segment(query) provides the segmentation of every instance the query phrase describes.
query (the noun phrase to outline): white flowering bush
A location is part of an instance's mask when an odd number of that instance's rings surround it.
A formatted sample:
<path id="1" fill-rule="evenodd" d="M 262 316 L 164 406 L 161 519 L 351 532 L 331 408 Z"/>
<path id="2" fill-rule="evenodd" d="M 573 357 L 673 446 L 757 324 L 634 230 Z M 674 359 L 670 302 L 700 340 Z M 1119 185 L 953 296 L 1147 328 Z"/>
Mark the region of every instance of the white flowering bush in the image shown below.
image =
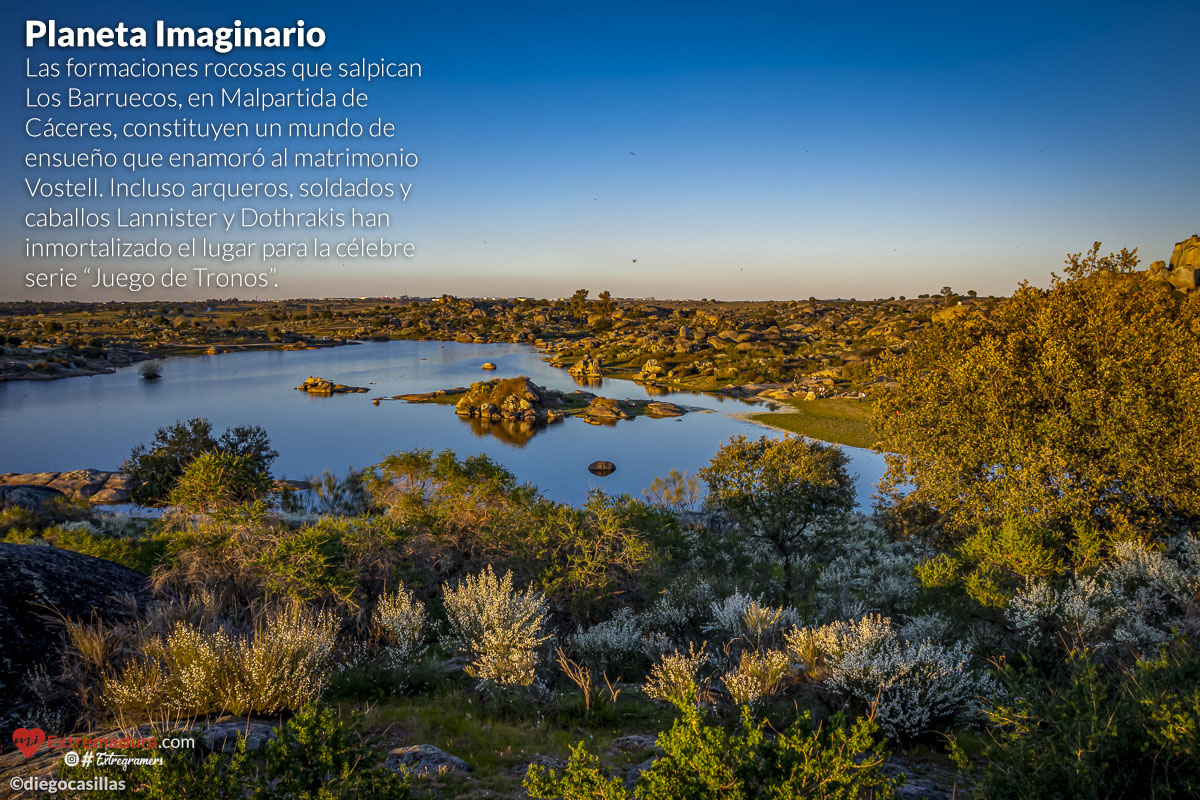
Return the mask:
<path id="1" fill-rule="evenodd" d="M 298 708 L 319 698 L 333 673 L 335 649 L 339 627 L 338 618 L 327 612 L 311 613 L 297 602 L 274 610 L 261 620 L 252 638 L 239 640 L 234 650 L 236 684 L 235 695 L 225 704 L 229 712 L 241 715 L 257 711 Z"/>
<path id="2" fill-rule="evenodd" d="M 710 621 L 711 608 L 716 597 L 711 585 L 705 581 L 677 582 L 669 586 L 655 602 L 639 616 L 639 620 L 643 630 L 642 649 L 648 660 L 656 661 L 665 655 L 687 647 L 699 640 Z"/>
<path id="3" fill-rule="evenodd" d="M 339 622 L 327 613 L 312 613 L 297 603 L 269 610 L 252 633 L 240 637 L 220 628 L 210 629 L 178 620 L 166 635 L 147 640 L 140 656 L 104 681 L 103 697 L 110 710 L 121 716 L 143 718 L 160 712 L 180 718 L 220 712 L 242 715 L 296 709 L 320 697 L 332 675 Z"/>
<path id="4" fill-rule="evenodd" d="M 835 556 L 818 568 L 816 579 L 815 611 L 819 619 L 827 621 L 858 618 L 868 613 L 898 614 L 908 610 L 920 586 L 913 571 L 918 560 L 910 542 L 894 542 L 874 524 L 859 519 L 838 533 Z"/>
<path id="5" fill-rule="evenodd" d="M 677 651 L 663 655 L 653 667 L 644 685 L 643 689 L 648 697 L 672 704 L 681 709 L 693 706 L 699 701 L 698 682 L 698 674 L 701 668 L 709 659 L 703 646 L 698 650 L 690 644 L 687 652 Z"/>
<path id="6" fill-rule="evenodd" d="M 787 653 L 777 650 L 747 650 L 742 652 L 736 667 L 725 674 L 721 680 L 734 704 L 740 706 L 753 706 L 776 694 L 783 686 L 784 680 L 790 671 L 791 663 Z"/>
<path id="7" fill-rule="evenodd" d="M 927 640 L 937 642 L 946 642 L 951 634 L 951 620 L 942 614 L 936 612 L 909 618 L 898 630 L 900 637 L 908 641 L 918 642 Z"/>
<path id="8" fill-rule="evenodd" d="M 585 665 L 598 673 L 618 675 L 624 674 L 640 665 L 645 660 L 641 642 L 645 631 L 640 618 L 627 607 L 623 607 L 612 617 L 585 630 L 581 628 L 568 637 L 568 646 L 575 656 Z"/>
<path id="9" fill-rule="evenodd" d="M 372 613 L 372 620 L 384 635 L 384 643 L 381 654 L 383 662 L 391 669 L 406 669 L 414 664 L 424 652 L 428 625 L 426 610 L 423 604 L 414 597 L 413 593 L 401 585 L 393 592 L 380 597 Z"/>
<path id="10" fill-rule="evenodd" d="M 724 599 L 710 604 L 711 622 L 705 626 L 705 631 L 719 636 L 730 642 L 736 640 L 742 645 L 757 648 L 771 647 L 781 642 L 785 632 L 799 623 L 798 615 L 794 608 L 769 606 L 746 594 L 737 592 Z"/>
<path id="11" fill-rule="evenodd" d="M 971 652 L 962 642 L 947 646 L 928 638 L 915 641 L 903 638 L 888 618 L 871 614 L 854 621 L 838 622 L 816 628 L 795 629 L 787 634 L 788 652 L 794 663 L 813 680 L 823 680 L 827 687 L 849 699 L 874 707 L 878 724 L 892 738 L 910 737 L 948 724 L 974 722 L 980 718 L 980 697 L 999 691 L 992 676 L 971 668 Z"/>
<path id="12" fill-rule="evenodd" d="M 532 589 L 519 592 L 515 590 L 511 571 L 498 579 L 490 565 L 475 576 L 468 576 L 455 587 L 444 586 L 444 602 L 450 629 L 449 644 L 471 660 L 465 671 L 480 681 L 482 688 L 507 687 L 528 687 L 534 684 L 541 655 L 541 647 L 550 637 L 544 632 L 548 621 L 548 605 L 544 597 Z"/>
<path id="13" fill-rule="evenodd" d="M 1172 542 L 1166 552 L 1155 551 L 1135 541 L 1116 544 L 1114 558 L 1091 575 L 1076 574 L 1061 589 L 1044 580 L 1032 580 L 1007 604 L 1006 617 L 1023 639 L 1034 645 L 1047 639 L 1064 642 L 1068 649 L 1088 648 L 1100 651 L 1119 649 L 1140 655 L 1151 652 L 1195 620 L 1200 592 L 1200 537 L 1186 535 Z"/>

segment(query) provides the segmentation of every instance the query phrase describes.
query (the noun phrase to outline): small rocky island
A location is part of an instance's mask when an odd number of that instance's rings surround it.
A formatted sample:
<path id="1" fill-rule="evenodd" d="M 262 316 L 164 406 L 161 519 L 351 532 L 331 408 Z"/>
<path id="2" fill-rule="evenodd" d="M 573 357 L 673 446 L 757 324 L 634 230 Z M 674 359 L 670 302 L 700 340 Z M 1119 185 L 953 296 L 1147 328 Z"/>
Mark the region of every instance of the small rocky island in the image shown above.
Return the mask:
<path id="1" fill-rule="evenodd" d="M 357 387 L 338 384 L 323 378 L 309 376 L 297 389 L 311 394 L 324 395 L 351 393 L 366 393 L 370 389 L 363 387 Z"/>
<path id="2" fill-rule="evenodd" d="M 390 399 L 416 403 L 454 404 L 456 414 L 461 418 L 480 423 L 482 430 L 495 423 L 517 424 L 533 431 L 545 426 L 559 422 L 568 416 L 577 416 L 592 424 L 614 424 L 621 420 L 630 420 L 643 415 L 653 417 L 678 417 L 688 413 L 689 409 L 669 402 L 640 399 L 618 399 L 603 397 L 581 390 L 563 392 L 539 386 L 523 375 L 513 378 L 499 378 L 473 383 L 468 387 L 457 387 L 425 393 L 397 395 Z"/>

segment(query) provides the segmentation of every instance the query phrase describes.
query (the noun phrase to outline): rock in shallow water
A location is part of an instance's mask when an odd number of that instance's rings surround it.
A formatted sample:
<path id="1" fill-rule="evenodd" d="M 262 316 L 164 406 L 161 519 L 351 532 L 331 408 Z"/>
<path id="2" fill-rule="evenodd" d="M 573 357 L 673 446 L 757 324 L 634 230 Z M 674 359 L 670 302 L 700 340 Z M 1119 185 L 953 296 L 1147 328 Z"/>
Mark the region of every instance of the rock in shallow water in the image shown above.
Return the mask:
<path id="1" fill-rule="evenodd" d="M 592 473 L 599 476 L 605 476 L 611 474 L 616 471 L 616 466 L 613 462 L 601 460 L 593 461 L 587 468 Z"/>

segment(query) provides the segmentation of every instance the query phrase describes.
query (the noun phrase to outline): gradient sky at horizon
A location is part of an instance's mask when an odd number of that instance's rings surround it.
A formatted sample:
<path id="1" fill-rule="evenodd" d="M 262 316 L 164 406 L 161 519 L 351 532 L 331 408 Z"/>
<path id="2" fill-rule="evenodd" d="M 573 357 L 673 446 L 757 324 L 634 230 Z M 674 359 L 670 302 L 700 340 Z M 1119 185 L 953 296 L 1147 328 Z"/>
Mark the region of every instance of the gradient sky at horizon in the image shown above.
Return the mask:
<path id="1" fill-rule="evenodd" d="M 174 60 L 392 60 L 422 63 L 422 79 L 370 84 L 371 108 L 357 118 L 386 117 L 398 125 L 396 144 L 421 154 L 409 202 L 394 208 L 391 238 L 416 242 L 419 257 L 406 261 L 282 263 L 279 287 L 257 297 L 429 294 L 563 296 L 580 287 L 627 296 L 742 299 L 914 295 L 943 287 L 1008 295 L 1023 278 L 1044 285 L 1066 256 L 1101 240 L 1107 249 L 1138 247 L 1144 263 L 1168 257 L 1173 243 L 1200 230 L 1200 69 L 1189 39 L 1200 26 L 1200 3 L 940 4 L 675 3 L 665 4 L 322 3 L 186 4 L 49 2 L 6 10 L 5 108 L 0 215 L 0 299 L 253 296 L 255 292 L 50 293 L 23 289 L 22 274 L 55 265 L 23 260 L 23 211 L 47 206 L 25 195 L 21 157 L 34 143 L 24 135 L 25 99 L 25 60 L 165 58 L 156 50 L 73 51 L 23 47 L 24 19 L 57 19 L 59 24 L 152 26 L 159 17 L 174 25 L 292 25 L 298 17 L 327 31 L 321 50 L 233 52 L 173 51 Z M 60 110 L 56 119 L 127 118 L 132 114 Z M 220 118 L 262 119 L 260 112 L 238 111 Z M 142 118 L 199 115 L 172 111 Z"/>

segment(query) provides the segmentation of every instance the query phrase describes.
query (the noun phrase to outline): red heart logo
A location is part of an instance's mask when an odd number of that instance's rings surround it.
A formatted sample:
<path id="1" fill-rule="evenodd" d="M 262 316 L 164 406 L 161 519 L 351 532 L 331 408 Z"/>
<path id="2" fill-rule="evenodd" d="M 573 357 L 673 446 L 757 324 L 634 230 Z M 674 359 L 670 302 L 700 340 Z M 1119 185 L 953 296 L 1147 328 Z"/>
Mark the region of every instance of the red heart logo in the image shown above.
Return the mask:
<path id="1" fill-rule="evenodd" d="M 34 755 L 46 740 L 46 734 L 41 728 L 36 729 L 18 728 L 13 732 L 13 741 L 27 759 Z"/>

